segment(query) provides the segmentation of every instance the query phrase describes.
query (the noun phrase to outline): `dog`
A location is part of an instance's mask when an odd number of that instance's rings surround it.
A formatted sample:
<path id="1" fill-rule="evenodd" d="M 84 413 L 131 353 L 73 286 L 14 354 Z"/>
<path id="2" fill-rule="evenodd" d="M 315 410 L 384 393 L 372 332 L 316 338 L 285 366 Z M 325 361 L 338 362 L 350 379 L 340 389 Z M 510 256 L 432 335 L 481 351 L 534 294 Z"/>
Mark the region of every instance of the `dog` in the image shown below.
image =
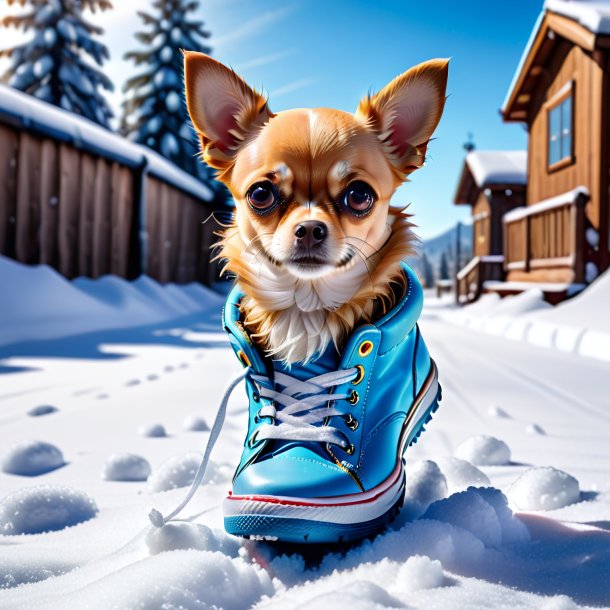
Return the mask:
<path id="1" fill-rule="evenodd" d="M 408 212 L 389 206 L 392 195 L 411 173 L 424 165 L 428 145 L 444 110 L 449 61 L 440 58 L 424 62 L 402 73 L 376 94 L 363 97 L 354 114 L 329 108 L 293 109 L 273 114 L 266 99 L 229 68 L 204 54 L 190 51 L 184 53 L 186 101 L 191 120 L 199 136 L 203 161 L 216 170 L 217 178 L 227 186 L 235 201 L 233 220 L 220 234 L 218 258 L 225 261 L 223 272 L 232 272 L 245 294 L 240 306 L 244 325 L 253 341 L 269 356 L 287 364 L 308 362 L 331 347 L 339 351 L 355 327 L 372 321 L 391 309 L 404 292 L 406 281 L 399 265 L 413 252 L 416 239 Z"/>

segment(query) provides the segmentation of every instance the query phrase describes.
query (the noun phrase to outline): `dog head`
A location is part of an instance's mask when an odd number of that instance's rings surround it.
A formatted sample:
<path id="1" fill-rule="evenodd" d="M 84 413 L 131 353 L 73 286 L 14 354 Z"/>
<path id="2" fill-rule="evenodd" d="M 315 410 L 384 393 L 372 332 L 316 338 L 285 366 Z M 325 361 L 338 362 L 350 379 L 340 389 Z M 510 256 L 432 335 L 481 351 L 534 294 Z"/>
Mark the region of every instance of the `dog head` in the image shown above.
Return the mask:
<path id="1" fill-rule="evenodd" d="M 407 175 L 424 163 L 427 145 L 442 113 L 447 79 L 447 61 L 434 60 L 421 64 L 399 76 L 377 94 L 363 98 L 355 114 L 325 108 L 288 110 L 273 115 L 265 99 L 228 68 L 203 53 L 186 52 L 185 57 L 186 100 L 192 121 L 201 138 L 203 159 L 218 171 L 218 176 L 228 187 L 236 202 L 236 222 L 242 241 L 270 262 L 299 278 L 314 278 L 348 269 L 356 257 L 367 259 L 381 248 L 388 238 L 388 210 L 391 196 Z"/>

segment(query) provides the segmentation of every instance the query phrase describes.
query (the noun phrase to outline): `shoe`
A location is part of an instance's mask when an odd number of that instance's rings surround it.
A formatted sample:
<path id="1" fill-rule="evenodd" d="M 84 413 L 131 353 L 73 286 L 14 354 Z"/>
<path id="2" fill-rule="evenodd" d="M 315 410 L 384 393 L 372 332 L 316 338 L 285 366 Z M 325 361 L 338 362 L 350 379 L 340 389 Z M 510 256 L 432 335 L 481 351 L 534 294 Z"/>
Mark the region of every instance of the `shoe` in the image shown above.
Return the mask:
<path id="1" fill-rule="evenodd" d="M 423 292 L 414 272 L 404 264 L 407 292 L 394 308 L 374 323 L 362 325 L 354 330 L 340 356 L 332 344 L 324 354 L 304 365 L 284 366 L 281 362 L 265 357 L 252 342 L 240 320 L 239 302 L 243 296 L 237 284 L 230 293 L 223 311 L 223 322 L 235 353 L 243 366 L 249 405 L 248 429 L 241 459 L 234 476 L 232 490 L 224 502 L 224 525 L 228 533 L 246 538 L 306 543 L 347 542 L 370 536 L 384 528 L 402 507 L 405 482 L 404 452 L 418 437 L 438 406 L 441 393 L 435 364 L 431 359 L 417 324 L 423 304 Z"/>

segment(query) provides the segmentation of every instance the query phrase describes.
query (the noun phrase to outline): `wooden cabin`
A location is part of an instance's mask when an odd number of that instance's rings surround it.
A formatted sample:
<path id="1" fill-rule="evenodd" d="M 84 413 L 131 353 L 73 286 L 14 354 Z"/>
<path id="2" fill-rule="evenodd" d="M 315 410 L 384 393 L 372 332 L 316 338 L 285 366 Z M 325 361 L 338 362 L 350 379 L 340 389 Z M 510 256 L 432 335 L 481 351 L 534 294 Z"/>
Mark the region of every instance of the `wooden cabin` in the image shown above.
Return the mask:
<path id="1" fill-rule="evenodd" d="M 454 200 L 455 205 L 471 205 L 473 241 L 473 258 L 465 267 L 458 272 L 456 294 L 458 302 L 470 302 L 478 298 L 489 282 L 496 282 L 504 280 L 503 258 L 503 224 L 502 219 L 505 213 L 515 208 L 524 206 L 527 177 L 527 153 L 523 151 L 472 151 L 466 156 Z"/>
<path id="2" fill-rule="evenodd" d="M 505 281 L 488 287 L 504 294 L 518 292 L 534 285 L 541 288 L 550 302 L 557 302 L 582 289 L 610 265 L 609 242 L 610 100 L 610 3 L 566 0 L 547 0 L 523 55 L 502 109 L 504 121 L 525 123 L 529 134 L 527 170 L 528 174 L 526 206 L 504 215 L 504 259 Z"/>

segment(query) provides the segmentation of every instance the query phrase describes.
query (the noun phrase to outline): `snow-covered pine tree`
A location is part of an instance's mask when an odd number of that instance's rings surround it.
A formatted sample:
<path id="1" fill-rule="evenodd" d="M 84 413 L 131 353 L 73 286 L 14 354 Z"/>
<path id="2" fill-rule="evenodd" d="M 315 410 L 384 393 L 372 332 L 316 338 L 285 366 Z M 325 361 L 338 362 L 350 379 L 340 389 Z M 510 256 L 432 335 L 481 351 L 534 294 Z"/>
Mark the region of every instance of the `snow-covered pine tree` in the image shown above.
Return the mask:
<path id="1" fill-rule="evenodd" d="M 113 8 L 110 0 L 5 0 L 9 5 L 18 4 L 24 7 L 24 13 L 6 16 L 0 20 L 0 26 L 13 27 L 25 31 L 33 30 L 33 37 L 26 43 L 0 51 L 0 55 L 11 58 L 11 64 L 3 79 L 8 84 L 31 95 L 108 127 L 112 112 L 101 90 L 113 91 L 113 84 L 94 64 L 101 67 L 109 55 L 107 47 L 94 38 L 104 32 L 83 18 L 83 10 L 95 11 Z"/>
<path id="2" fill-rule="evenodd" d="M 183 100 L 183 60 L 181 49 L 196 50 L 209 53 L 210 49 L 203 41 L 210 36 L 204 28 L 204 23 L 190 17 L 199 7 L 199 2 L 194 0 L 156 0 L 152 2 L 154 14 L 138 12 L 148 31 L 136 33 L 136 39 L 146 47 L 142 50 L 127 53 L 124 58 L 133 60 L 137 67 L 143 66 L 143 71 L 128 80 L 124 88 L 126 95 L 123 105 L 122 132 L 132 140 L 146 145 L 172 161 L 186 171 L 207 181 L 211 176 L 202 162 L 196 157 L 198 143 Z"/>

